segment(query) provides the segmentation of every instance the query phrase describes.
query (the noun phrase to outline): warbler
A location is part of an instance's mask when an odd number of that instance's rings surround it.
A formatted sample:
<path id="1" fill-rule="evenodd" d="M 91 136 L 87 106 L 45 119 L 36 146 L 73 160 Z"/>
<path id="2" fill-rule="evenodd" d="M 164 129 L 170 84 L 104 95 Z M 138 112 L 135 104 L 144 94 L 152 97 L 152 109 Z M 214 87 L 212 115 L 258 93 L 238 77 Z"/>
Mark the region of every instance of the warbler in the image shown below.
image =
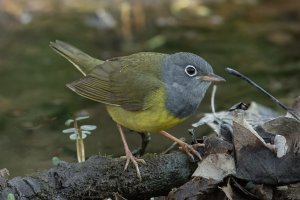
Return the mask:
<path id="1" fill-rule="evenodd" d="M 141 178 L 138 162 L 145 163 L 144 159 L 139 159 L 134 157 L 127 144 L 125 136 L 122 129 L 122 126 L 137 132 L 144 132 L 159 133 L 178 143 L 187 154 L 193 154 L 201 159 L 200 154 L 190 145 L 178 139 L 165 131 L 166 130 L 182 122 L 192 115 L 196 110 L 201 102 L 208 88 L 212 82 L 220 82 L 225 81 L 225 79 L 213 73 L 211 65 L 199 56 L 192 53 L 184 52 L 169 54 L 150 52 L 141 52 L 126 56 L 103 60 L 97 59 L 66 43 L 61 41 L 50 42 L 50 47 L 71 62 L 83 75 L 83 77 L 67 85 L 71 90 L 80 95 L 89 99 L 105 104 L 109 114 L 117 124 L 125 150 L 126 158 L 125 170 L 131 160 L 137 171 L 138 177 Z"/>

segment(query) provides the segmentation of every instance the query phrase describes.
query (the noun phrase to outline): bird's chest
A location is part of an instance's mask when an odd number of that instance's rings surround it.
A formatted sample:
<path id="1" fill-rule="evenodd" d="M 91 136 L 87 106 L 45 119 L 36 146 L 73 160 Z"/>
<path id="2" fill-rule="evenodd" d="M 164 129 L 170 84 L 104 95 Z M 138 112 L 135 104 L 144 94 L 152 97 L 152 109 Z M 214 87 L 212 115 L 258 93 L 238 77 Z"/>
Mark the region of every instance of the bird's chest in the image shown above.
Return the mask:
<path id="1" fill-rule="evenodd" d="M 187 118 L 185 117 L 176 117 L 167 109 L 166 104 L 166 100 L 165 93 L 164 89 L 159 89 L 147 99 L 147 103 L 151 105 L 148 109 L 140 111 L 135 111 L 135 112 L 124 110 L 123 108 L 114 106 L 107 106 L 107 109 L 113 120 L 127 128 L 135 131 L 142 132 L 156 132 L 170 128 L 183 121 Z"/>

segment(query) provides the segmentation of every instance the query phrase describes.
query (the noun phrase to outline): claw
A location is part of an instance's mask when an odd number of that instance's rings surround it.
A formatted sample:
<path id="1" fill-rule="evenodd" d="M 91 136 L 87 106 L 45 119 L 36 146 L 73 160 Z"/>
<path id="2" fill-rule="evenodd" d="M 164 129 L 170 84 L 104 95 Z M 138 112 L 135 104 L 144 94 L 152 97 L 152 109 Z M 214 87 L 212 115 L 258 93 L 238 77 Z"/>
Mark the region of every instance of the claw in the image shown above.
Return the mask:
<path id="1" fill-rule="evenodd" d="M 133 156 L 131 152 L 130 151 L 126 151 L 126 155 L 121 157 L 122 158 L 126 158 L 126 162 L 124 167 L 124 171 L 127 170 L 128 166 L 130 162 L 131 161 L 135 167 L 136 169 L 137 175 L 140 180 L 142 180 L 139 168 L 138 163 L 139 162 L 143 164 L 145 164 L 147 163 L 143 160 L 145 159 L 139 159 Z"/>
<path id="2" fill-rule="evenodd" d="M 181 148 L 179 148 L 183 151 L 190 157 L 194 160 L 194 156 L 192 155 L 194 155 L 200 160 L 202 160 L 202 158 L 198 151 L 196 151 L 194 146 L 192 145 L 190 145 L 186 143 L 182 144 L 181 143 Z"/>
<path id="3" fill-rule="evenodd" d="M 128 158 L 125 157 L 127 156 L 121 156 L 123 157 L 121 158 L 126 158 L 126 160 L 126 162 L 124 167 L 124 171 L 127 170 L 130 160 L 130 158 Z"/>
<path id="4" fill-rule="evenodd" d="M 193 154 L 194 155 L 200 159 L 198 160 L 202 160 L 202 158 L 198 151 L 197 151 L 194 149 L 198 146 L 203 146 L 203 144 L 198 144 L 200 145 L 196 144 L 195 146 L 191 145 L 188 144 L 177 138 L 170 134 L 165 131 L 160 131 L 161 134 L 174 141 L 180 145 L 182 150 L 190 157 L 194 160 Z"/>

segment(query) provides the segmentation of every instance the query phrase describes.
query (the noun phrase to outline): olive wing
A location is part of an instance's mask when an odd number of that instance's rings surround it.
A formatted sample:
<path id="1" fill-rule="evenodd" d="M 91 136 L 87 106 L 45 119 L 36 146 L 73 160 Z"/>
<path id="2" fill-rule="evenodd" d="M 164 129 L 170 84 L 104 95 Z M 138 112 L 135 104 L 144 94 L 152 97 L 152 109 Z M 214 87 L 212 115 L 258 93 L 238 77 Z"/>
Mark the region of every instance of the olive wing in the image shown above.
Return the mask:
<path id="1" fill-rule="evenodd" d="M 159 75 L 152 70 L 143 70 L 143 67 L 136 65 L 131 62 L 126 62 L 115 59 L 107 62 L 96 67 L 91 73 L 84 77 L 67 85 L 71 90 L 84 97 L 109 105 L 121 106 L 123 108 L 130 111 L 135 111 L 144 110 L 152 106 L 146 101 L 146 97 L 164 85 L 159 79 Z"/>

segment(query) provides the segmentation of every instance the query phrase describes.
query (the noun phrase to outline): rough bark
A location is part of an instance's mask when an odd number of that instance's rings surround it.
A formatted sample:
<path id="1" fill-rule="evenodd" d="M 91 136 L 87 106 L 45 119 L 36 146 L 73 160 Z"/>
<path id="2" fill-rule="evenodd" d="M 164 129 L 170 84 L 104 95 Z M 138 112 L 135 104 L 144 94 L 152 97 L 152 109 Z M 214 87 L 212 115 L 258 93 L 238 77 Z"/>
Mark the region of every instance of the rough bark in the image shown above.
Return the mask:
<path id="1" fill-rule="evenodd" d="M 30 176 L 14 178 L 8 181 L 2 191 L 0 186 L 0 199 L 6 199 L 8 194 L 11 193 L 18 199 L 96 199 L 103 199 L 109 197 L 113 197 L 114 193 L 118 193 L 128 199 L 146 199 L 154 196 L 167 195 L 171 188 L 178 187 L 188 181 L 191 175 L 197 166 L 197 164 L 190 161 L 186 155 L 180 152 L 174 152 L 169 154 L 153 156 L 154 155 L 146 155 L 144 158 L 147 164 L 140 166 L 142 181 L 138 179 L 134 168 L 131 165 L 128 170 L 124 172 L 124 168 L 125 160 L 123 159 L 98 156 L 94 156 L 83 163 L 70 163 L 62 162 L 57 166 L 50 169 Z"/>

